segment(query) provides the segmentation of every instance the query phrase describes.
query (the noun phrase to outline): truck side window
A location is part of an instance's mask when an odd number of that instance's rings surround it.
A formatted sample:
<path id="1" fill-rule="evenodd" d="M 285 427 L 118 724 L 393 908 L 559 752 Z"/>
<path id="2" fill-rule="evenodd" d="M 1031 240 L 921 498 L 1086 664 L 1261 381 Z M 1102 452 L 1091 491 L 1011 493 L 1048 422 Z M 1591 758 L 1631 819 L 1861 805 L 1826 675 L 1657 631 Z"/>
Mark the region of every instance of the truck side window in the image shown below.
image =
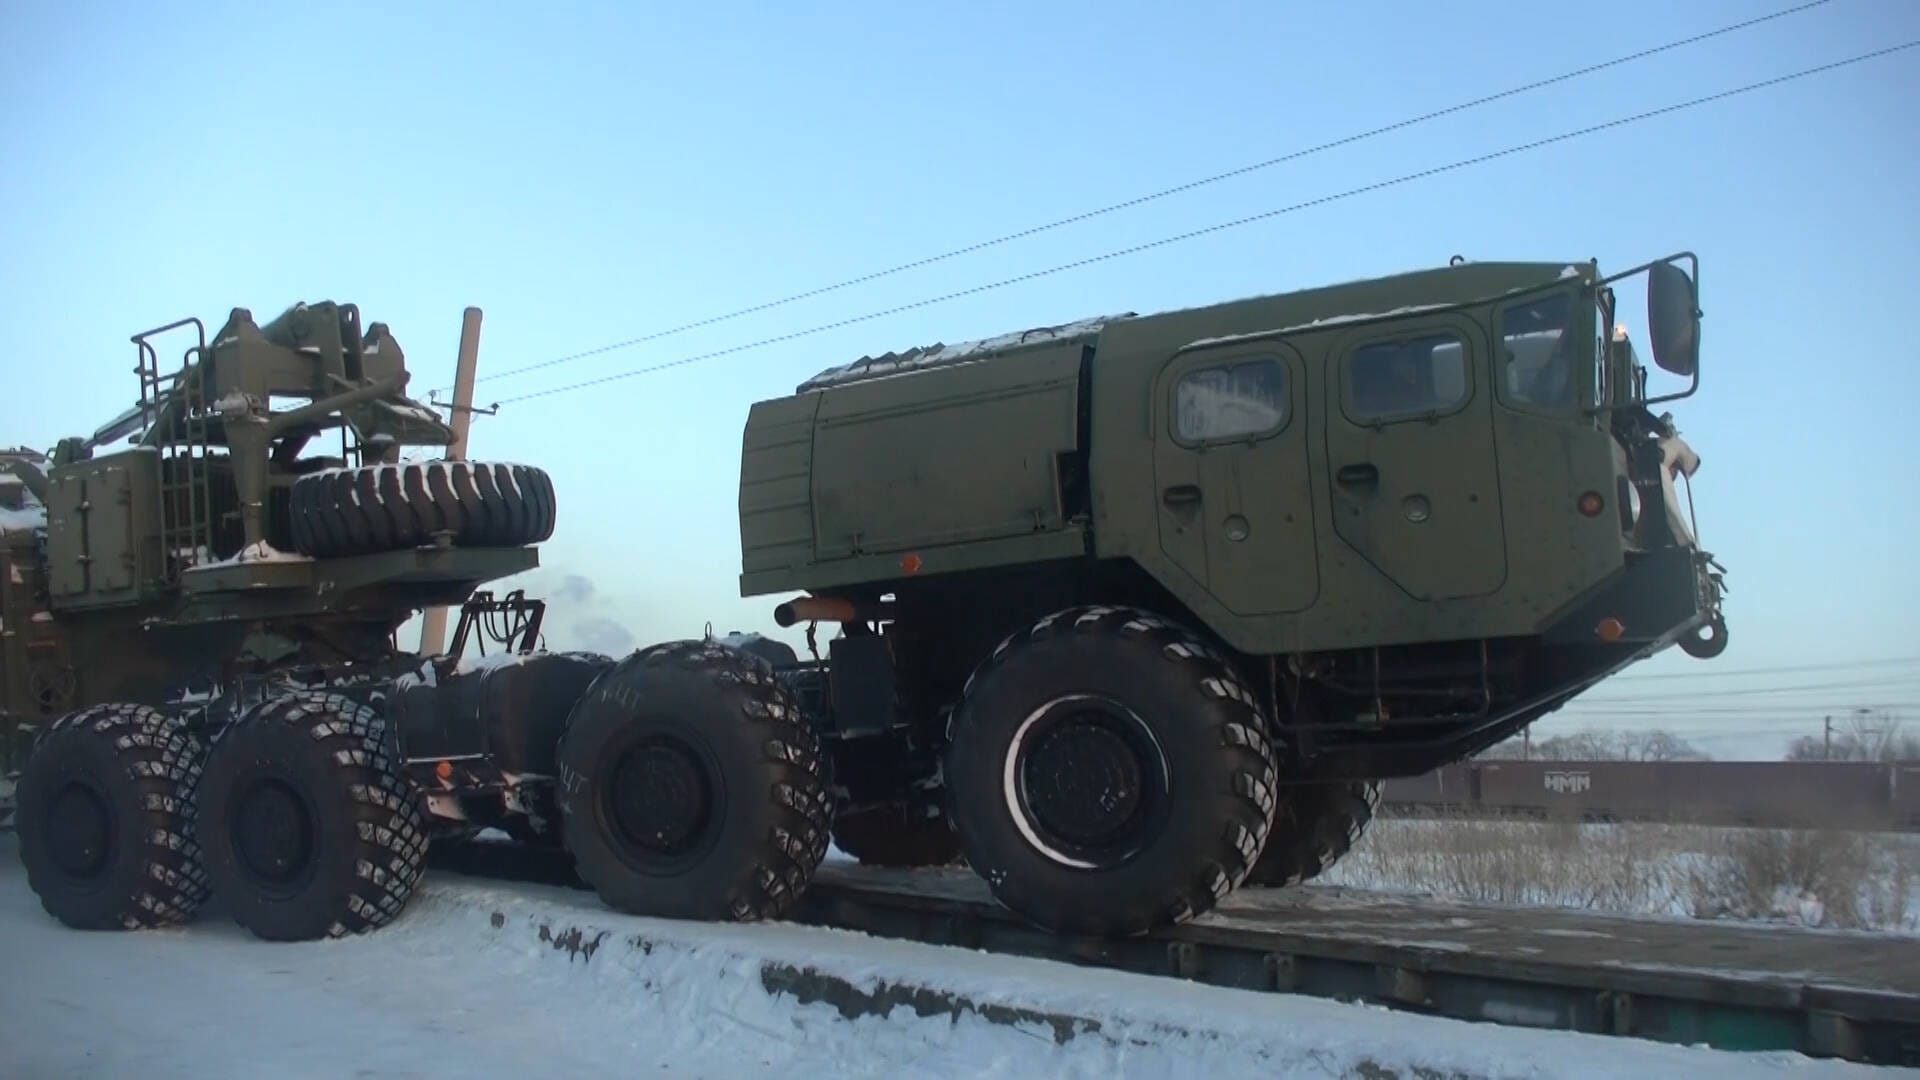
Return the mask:
<path id="1" fill-rule="evenodd" d="M 1499 314 L 1500 378 L 1503 396 L 1513 404 L 1564 411 L 1577 403 L 1579 388 L 1572 326 L 1573 298 L 1570 293 L 1560 292 L 1505 309 Z"/>
<path id="2" fill-rule="evenodd" d="M 1364 345 L 1351 352 L 1345 365 L 1348 415 L 1361 423 L 1447 412 L 1464 403 L 1471 394 L 1464 341 L 1451 333 L 1430 333 L 1415 337 Z"/>
<path id="3" fill-rule="evenodd" d="M 1194 443 L 1241 438 L 1277 430 L 1286 423 L 1291 408 L 1285 371 L 1280 362 L 1269 357 L 1225 366 L 1195 370 L 1181 378 L 1175 389 L 1174 413 L 1176 438 L 1181 442 Z"/>

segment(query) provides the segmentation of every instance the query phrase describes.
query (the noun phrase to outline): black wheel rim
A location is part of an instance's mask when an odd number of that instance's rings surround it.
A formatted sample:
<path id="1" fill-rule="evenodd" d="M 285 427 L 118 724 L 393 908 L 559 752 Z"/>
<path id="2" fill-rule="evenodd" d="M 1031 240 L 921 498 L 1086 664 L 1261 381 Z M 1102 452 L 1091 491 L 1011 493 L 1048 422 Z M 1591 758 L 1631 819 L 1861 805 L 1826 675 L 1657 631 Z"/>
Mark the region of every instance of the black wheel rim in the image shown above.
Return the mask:
<path id="1" fill-rule="evenodd" d="M 236 786 L 230 805 L 230 835 L 236 864 L 242 875 L 255 887 L 272 896 L 294 893 L 311 874 L 315 859 L 317 840 L 314 811 L 306 798 L 292 786 L 277 777 L 258 777 Z"/>
<path id="2" fill-rule="evenodd" d="M 1079 869 L 1110 869 L 1125 864 L 1149 845 L 1163 827 L 1171 796 L 1170 765 L 1152 730 L 1137 714 L 1109 698 L 1078 694 L 1051 702 L 1027 717 L 1017 729 L 1006 765 L 1005 789 L 1014 821 L 1028 842 L 1053 862 Z"/>
<path id="3" fill-rule="evenodd" d="M 721 797 L 717 769 L 706 751 L 673 734 L 655 734 L 635 739 L 607 757 L 598 785 L 600 815 L 608 837 L 627 862 L 653 869 L 668 869 L 696 858 L 711 842 Z"/>
<path id="4" fill-rule="evenodd" d="M 116 838 L 112 811 L 102 792 L 93 784 L 73 779 L 61 786 L 47 803 L 46 846 L 55 865 L 63 875 L 77 882 L 92 881 L 101 876 L 110 862 Z"/>

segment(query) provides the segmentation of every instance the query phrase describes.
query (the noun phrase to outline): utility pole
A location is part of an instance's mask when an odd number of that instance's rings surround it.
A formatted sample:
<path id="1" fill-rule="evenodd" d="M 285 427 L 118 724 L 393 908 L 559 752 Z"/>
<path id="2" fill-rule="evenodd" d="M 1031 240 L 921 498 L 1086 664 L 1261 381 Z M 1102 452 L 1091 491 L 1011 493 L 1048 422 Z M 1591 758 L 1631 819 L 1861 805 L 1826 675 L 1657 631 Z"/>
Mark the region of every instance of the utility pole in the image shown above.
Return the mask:
<path id="1" fill-rule="evenodd" d="M 446 461 L 465 461 L 471 419 L 478 344 L 482 313 L 479 308 L 470 306 L 465 309 L 458 349 L 454 396 L 450 409 L 449 421 L 454 437 L 446 452 Z M 447 608 L 435 607 L 424 611 L 419 654 L 423 656 L 437 655 L 441 650 L 445 633 Z"/>
<path id="2" fill-rule="evenodd" d="M 1832 717 L 1829 715 L 1825 717 L 1824 732 L 1823 760 L 1831 760 Z"/>

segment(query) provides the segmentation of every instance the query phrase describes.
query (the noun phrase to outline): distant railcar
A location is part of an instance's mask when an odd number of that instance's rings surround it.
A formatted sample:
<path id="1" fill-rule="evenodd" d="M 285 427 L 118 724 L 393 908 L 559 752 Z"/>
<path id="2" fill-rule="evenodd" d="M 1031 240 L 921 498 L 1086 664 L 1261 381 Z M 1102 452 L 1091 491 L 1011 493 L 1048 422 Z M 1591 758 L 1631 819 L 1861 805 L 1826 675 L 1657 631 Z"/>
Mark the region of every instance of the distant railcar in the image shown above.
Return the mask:
<path id="1" fill-rule="evenodd" d="M 1382 798 L 1389 812 L 1405 815 L 1441 814 L 1550 820 L 1664 822 L 1726 826 L 1920 830 L 1920 765 L 1829 762 L 1500 761 L 1467 762 L 1387 785 Z"/>

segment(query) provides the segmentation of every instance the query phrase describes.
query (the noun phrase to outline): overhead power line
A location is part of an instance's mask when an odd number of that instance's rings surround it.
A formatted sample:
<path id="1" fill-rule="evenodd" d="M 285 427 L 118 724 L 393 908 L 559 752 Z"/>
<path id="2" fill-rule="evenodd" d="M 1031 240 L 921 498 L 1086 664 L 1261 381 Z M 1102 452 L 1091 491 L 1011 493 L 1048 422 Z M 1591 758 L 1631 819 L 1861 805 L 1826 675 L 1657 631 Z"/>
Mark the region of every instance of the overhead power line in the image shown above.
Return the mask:
<path id="1" fill-rule="evenodd" d="M 1617 696 L 1596 696 L 1585 699 L 1594 704 L 1655 704 L 1693 700 L 1718 700 L 1723 698 L 1794 694 L 1822 691 L 1859 690 L 1878 690 L 1920 684 L 1920 672 L 1908 675 L 1895 675 L 1862 680 L 1833 681 L 1772 686 L 1746 686 L 1731 688 L 1703 687 L 1681 692 L 1655 694 L 1645 693 Z"/>
<path id="2" fill-rule="evenodd" d="M 1823 6 L 1833 0 L 1812 0 L 1798 5 L 1477 98 L 1299 150 L 1069 216 L 790 295 L 579 352 L 479 376 L 478 381 L 507 378 L 616 351 L 791 304 L 977 252 L 1329 151 L 1503 100 L 1706 41 Z"/>
<path id="3" fill-rule="evenodd" d="M 1919 46 L 1919 39 L 1593 125 L 1313 199 L 1043 269 L 758 340 L 501 399 L 503 405 L 574 391 L 783 343 L 1109 261 L 1485 163 L 1855 65 Z"/>
<path id="4" fill-rule="evenodd" d="M 1693 671 L 1649 674 L 1628 674 L 1615 677 L 1611 683 L 1685 679 L 1691 681 L 1704 679 L 1833 672 L 1892 666 L 1913 666 L 1920 671 L 1920 656 L 1844 661 L 1739 669 L 1717 669 L 1709 666 Z"/>

